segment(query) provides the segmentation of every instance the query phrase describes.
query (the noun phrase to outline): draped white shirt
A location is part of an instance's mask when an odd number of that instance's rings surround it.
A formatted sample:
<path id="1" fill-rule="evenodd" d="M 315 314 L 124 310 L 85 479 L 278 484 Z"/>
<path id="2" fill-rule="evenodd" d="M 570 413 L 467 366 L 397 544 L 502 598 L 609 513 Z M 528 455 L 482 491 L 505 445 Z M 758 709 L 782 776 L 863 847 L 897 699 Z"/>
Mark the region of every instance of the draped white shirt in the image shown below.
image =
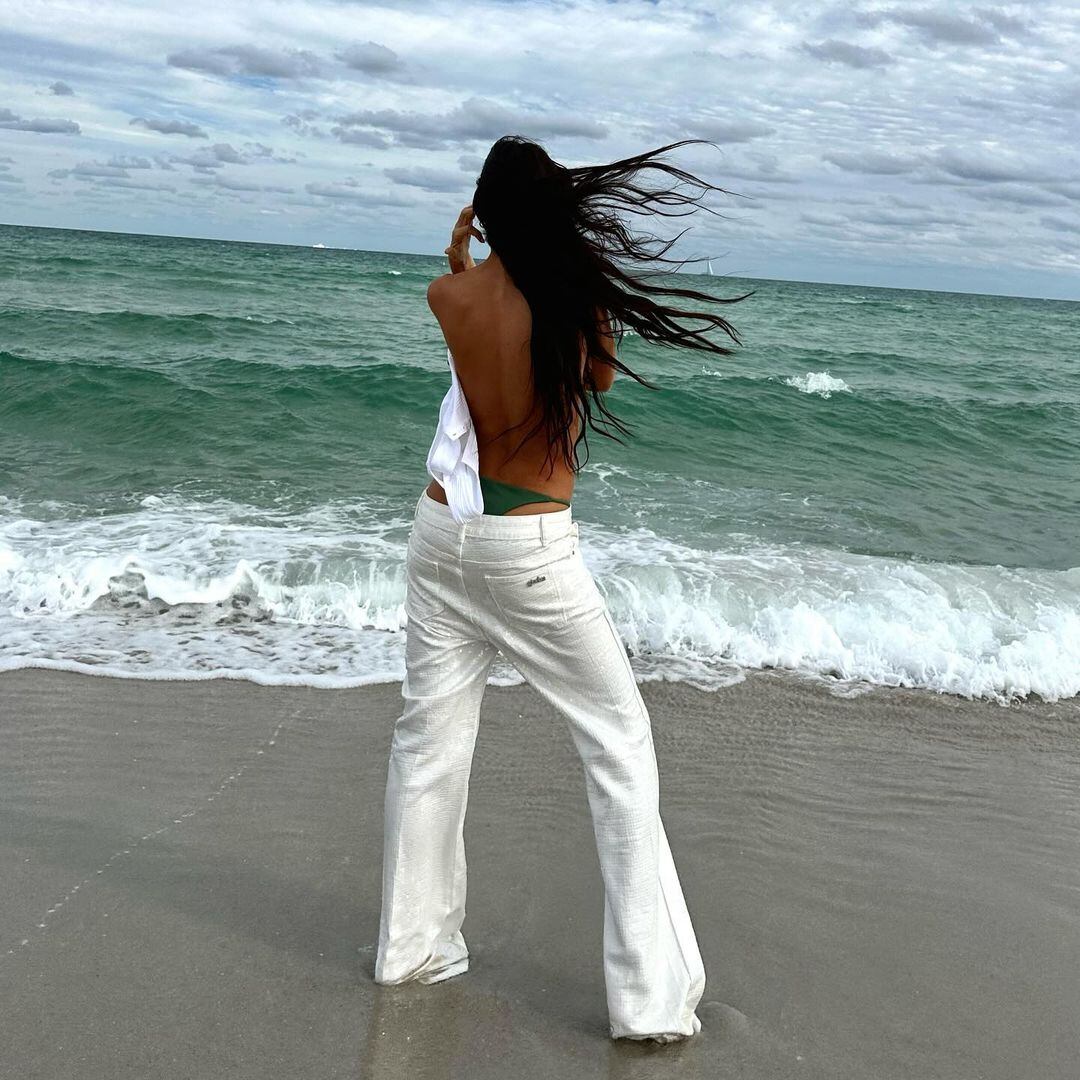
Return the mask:
<path id="1" fill-rule="evenodd" d="M 437 428 L 426 458 L 426 470 L 444 489 L 453 519 L 461 524 L 485 512 L 478 470 L 478 450 L 474 424 L 456 370 L 451 351 L 447 348 L 447 360 L 451 374 L 451 383 L 441 403 Z"/>

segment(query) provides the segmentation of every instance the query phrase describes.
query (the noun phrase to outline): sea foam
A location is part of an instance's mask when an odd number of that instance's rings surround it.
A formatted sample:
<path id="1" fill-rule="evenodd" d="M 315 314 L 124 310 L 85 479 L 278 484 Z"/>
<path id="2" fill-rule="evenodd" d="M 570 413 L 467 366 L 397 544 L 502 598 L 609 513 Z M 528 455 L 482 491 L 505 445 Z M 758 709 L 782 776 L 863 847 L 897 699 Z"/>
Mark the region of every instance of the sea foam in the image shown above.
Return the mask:
<path id="1" fill-rule="evenodd" d="M 833 392 L 852 392 L 850 386 L 842 379 L 831 376 L 827 370 L 819 372 L 810 372 L 803 376 L 794 376 L 784 379 L 785 384 L 806 393 L 817 394 L 825 398 L 829 398 Z"/>
<path id="2" fill-rule="evenodd" d="M 42 522 L 19 517 L 11 500 L 0 507 L 0 669 L 41 666 L 139 678 L 240 678 L 265 683 L 347 686 L 400 680 L 404 673 L 404 563 L 407 521 L 384 525 L 361 507 L 324 508 L 279 519 L 231 503 L 190 503 L 170 495 L 151 498 L 125 516 Z M 1053 701 L 1080 693 L 1080 567 L 1060 571 L 900 560 L 805 545 L 774 545 L 734 536 L 715 549 L 678 544 L 646 528 L 618 530 L 582 522 L 580 547 L 628 648 L 637 678 L 685 681 L 702 688 L 721 688 L 754 669 L 781 668 L 818 677 L 845 691 L 859 684 L 915 687 L 1006 702 L 1034 694 Z M 495 684 L 523 681 L 501 660 L 491 675 Z"/>

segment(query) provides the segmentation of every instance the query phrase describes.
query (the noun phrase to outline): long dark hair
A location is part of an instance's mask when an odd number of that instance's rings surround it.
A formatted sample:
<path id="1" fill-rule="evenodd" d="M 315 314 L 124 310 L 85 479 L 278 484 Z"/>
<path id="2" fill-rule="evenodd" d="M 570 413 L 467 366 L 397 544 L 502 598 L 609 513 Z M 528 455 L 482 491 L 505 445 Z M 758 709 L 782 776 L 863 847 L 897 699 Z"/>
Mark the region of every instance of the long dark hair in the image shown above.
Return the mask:
<path id="1" fill-rule="evenodd" d="M 554 449 L 574 472 L 581 468 L 570 432 L 575 411 L 582 419 L 577 441 L 583 441 L 588 456 L 587 426 L 621 443 L 606 427 L 628 436 L 631 430 L 609 410 L 590 377 L 590 362 L 580 371 L 583 338 L 589 360 L 603 361 L 650 389 L 659 389 L 609 352 L 601 339 L 601 317 L 619 338 L 630 328 L 643 340 L 670 347 L 679 346 L 727 355 L 734 350 L 705 337 L 704 330 L 719 329 L 736 344 L 741 343 L 735 328 L 718 313 L 666 306 L 651 297 L 676 296 L 714 304 L 734 303 L 751 294 L 725 298 L 632 276 L 618 261 L 685 263 L 664 257 L 683 231 L 653 252 L 649 239 L 631 234 L 618 212 L 680 216 L 694 212 L 706 190 L 732 194 L 658 158 L 667 151 L 692 143 L 717 144 L 701 139 L 685 139 L 605 165 L 566 167 L 553 160 L 539 143 L 519 135 L 507 135 L 494 142 L 483 164 L 472 203 L 487 242 L 527 301 L 532 312 L 531 361 L 534 391 L 544 415 L 521 439 L 511 456 L 538 430 L 546 428 L 550 458 Z M 675 188 L 645 189 L 634 182 L 637 172 L 656 169 L 702 189 L 699 195 L 686 194 Z M 664 210 L 664 206 L 692 206 L 682 214 Z M 689 320 L 706 324 L 698 327 L 680 325 Z M 593 403 L 601 417 L 593 419 Z"/>

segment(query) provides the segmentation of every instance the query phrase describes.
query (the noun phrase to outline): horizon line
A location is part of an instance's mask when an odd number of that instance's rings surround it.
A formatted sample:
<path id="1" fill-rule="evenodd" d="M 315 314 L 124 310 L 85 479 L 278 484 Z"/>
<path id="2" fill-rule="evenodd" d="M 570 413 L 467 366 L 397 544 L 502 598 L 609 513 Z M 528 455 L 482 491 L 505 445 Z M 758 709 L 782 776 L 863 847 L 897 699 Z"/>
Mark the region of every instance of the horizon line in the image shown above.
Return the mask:
<path id="1" fill-rule="evenodd" d="M 115 229 L 95 229 L 40 225 L 29 225 L 0 221 L 0 227 L 121 236 L 143 237 L 258 246 L 283 247 L 300 250 L 343 251 L 371 254 L 382 254 L 446 260 L 445 254 L 333 246 L 272 241 L 244 240 L 220 237 L 163 233 L 137 232 Z M 923 292 L 937 295 L 986 296 L 1007 299 L 1032 299 L 1047 302 L 1080 303 L 1080 296 L 1073 298 L 1051 297 L 1028 294 L 962 291 L 958 290 L 879 285 L 853 282 L 743 275 L 732 273 L 712 274 L 691 271 L 691 276 L 697 276 L 739 280 L 834 286 L 848 288 L 861 288 L 905 292 Z M 712 261 L 712 257 L 686 261 Z"/>

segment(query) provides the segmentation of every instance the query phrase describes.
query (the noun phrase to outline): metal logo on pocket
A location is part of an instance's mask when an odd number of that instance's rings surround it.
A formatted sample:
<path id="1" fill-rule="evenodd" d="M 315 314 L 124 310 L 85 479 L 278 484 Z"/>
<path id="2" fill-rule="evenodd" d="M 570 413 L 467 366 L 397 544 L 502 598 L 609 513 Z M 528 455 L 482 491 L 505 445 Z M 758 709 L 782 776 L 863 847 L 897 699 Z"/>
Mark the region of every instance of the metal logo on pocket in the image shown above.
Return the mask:
<path id="1" fill-rule="evenodd" d="M 526 586 L 531 586 L 542 581 L 546 580 L 546 575 L 542 575 L 530 579 L 526 581 Z"/>

